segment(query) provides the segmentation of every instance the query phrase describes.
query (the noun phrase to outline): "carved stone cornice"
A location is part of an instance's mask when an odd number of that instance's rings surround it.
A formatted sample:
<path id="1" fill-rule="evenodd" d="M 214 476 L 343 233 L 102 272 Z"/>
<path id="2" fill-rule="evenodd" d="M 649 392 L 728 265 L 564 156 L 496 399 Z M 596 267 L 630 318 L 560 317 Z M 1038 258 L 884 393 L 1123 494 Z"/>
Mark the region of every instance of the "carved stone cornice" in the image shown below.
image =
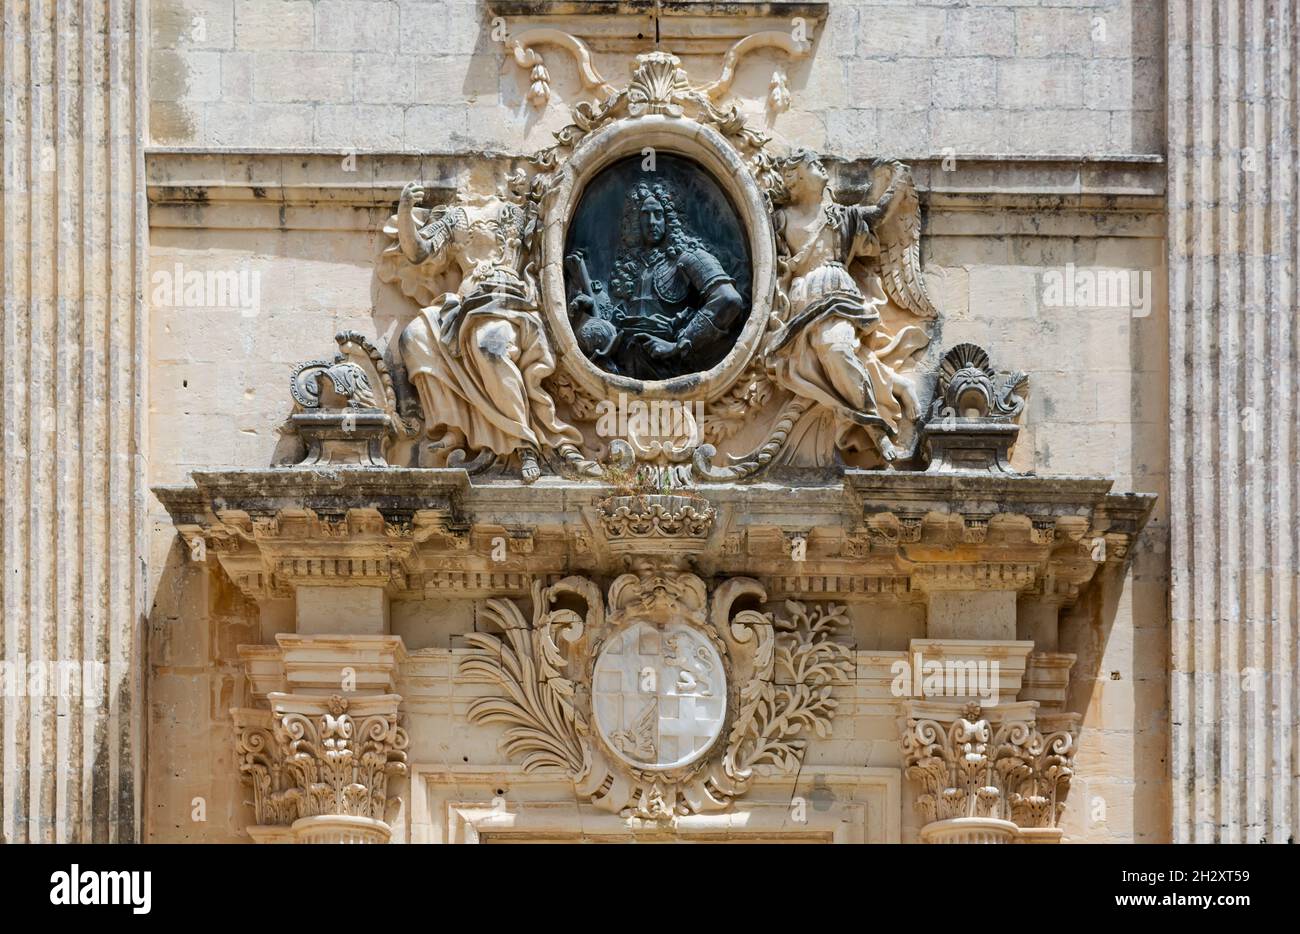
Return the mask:
<path id="1" fill-rule="evenodd" d="M 901 722 L 904 773 L 920 786 L 915 805 L 925 823 L 921 830 L 922 842 L 1060 842 L 1058 825 L 1071 780 L 1079 717 L 1075 714 L 1037 715 L 1038 704 L 1032 701 L 982 708 L 977 704 L 959 705 L 951 702 L 909 701 Z"/>
<path id="2" fill-rule="evenodd" d="M 406 775 L 407 734 L 398 723 L 400 697 L 394 694 L 360 697 L 294 695 L 275 692 L 269 695 L 270 710 L 236 709 L 231 711 L 235 726 L 237 763 L 243 782 L 251 788 L 256 827 L 288 827 L 298 842 L 387 842 L 391 835 L 389 813 L 400 802 L 388 796 L 389 778 Z"/>
<path id="3" fill-rule="evenodd" d="M 250 599 L 290 595 L 298 584 L 380 585 L 391 590 L 405 590 L 417 543 L 447 533 L 458 521 L 457 499 L 468 482 L 462 471 L 433 472 L 398 468 L 306 467 L 193 472 L 193 485 L 158 486 L 154 489 L 187 544 L 192 560 L 205 561 L 211 552 L 232 580 Z"/>
<path id="4" fill-rule="evenodd" d="M 1111 481 L 1099 478 L 931 474 L 849 470 L 845 476 L 800 485 L 798 497 L 754 495 L 758 487 L 727 483 L 662 495 L 666 504 L 708 500 L 691 514 L 666 505 L 662 517 L 602 510 L 600 503 L 615 504 L 618 491 L 607 484 L 545 478 L 530 487 L 475 482 L 462 469 L 282 469 L 195 473 L 195 484 L 156 489 L 192 553 L 212 556 L 249 597 L 288 595 L 299 583 L 340 583 L 382 586 L 394 594 L 526 595 L 530 578 L 564 574 L 577 565 L 606 575 L 623 571 L 627 555 L 665 549 L 688 552 L 702 575 L 754 576 L 781 593 L 921 595 L 939 589 L 995 589 L 1050 596 L 1071 605 L 1102 567 L 1123 566 L 1155 500 L 1149 495 L 1109 493 Z"/>

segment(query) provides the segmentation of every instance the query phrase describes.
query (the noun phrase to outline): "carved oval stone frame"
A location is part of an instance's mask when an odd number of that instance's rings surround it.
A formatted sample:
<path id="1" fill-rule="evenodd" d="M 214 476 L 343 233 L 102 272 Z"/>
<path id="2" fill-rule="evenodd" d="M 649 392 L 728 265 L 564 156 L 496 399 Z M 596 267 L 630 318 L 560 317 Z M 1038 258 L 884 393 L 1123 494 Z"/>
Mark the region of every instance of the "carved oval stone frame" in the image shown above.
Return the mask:
<path id="1" fill-rule="evenodd" d="M 752 360 L 766 330 L 776 285 L 775 240 L 767 201 L 743 158 L 723 135 L 712 128 L 688 118 L 656 114 L 616 121 L 588 136 L 559 169 L 558 180 L 545 206 L 540 275 L 541 301 L 553 337 L 560 364 L 583 390 L 597 399 L 606 399 L 620 392 L 657 399 L 711 401 L 724 393 Z M 708 370 L 663 380 L 643 380 L 607 373 L 590 361 L 578 346 L 567 312 L 563 265 L 567 230 L 588 181 L 606 167 L 629 155 L 640 155 L 646 147 L 691 159 L 711 173 L 735 205 L 748 236 L 753 274 L 751 309 L 735 345 L 720 362 Z"/>

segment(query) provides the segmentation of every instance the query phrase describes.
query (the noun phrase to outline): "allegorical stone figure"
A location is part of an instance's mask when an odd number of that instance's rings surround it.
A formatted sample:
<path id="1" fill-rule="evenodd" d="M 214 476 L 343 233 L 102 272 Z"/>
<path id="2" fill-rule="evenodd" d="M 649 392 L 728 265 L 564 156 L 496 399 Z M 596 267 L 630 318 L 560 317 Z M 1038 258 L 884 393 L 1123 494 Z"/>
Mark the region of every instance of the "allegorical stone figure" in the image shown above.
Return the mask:
<path id="1" fill-rule="evenodd" d="M 570 281 L 570 312 L 582 348 L 607 370 L 640 379 L 661 379 L 709 368 L 721 358 L 734 340 L 734 326 L 746 308 L 733 278 L 704 243 L 687 231 L 667 184 L 639 182 L 630 190 L 621 224 L 621 245 L 607 284 L 591 280 L 580 252 L 566 257 Z M 609 328 L 591 322 L 608 321 Z"/>
<path id="2" fill-rule="evenodd" d="M 905 169 L 898 163 L 882 165 L 882 175 L 890 180 L 876 202 L 864 205 L 841 205 L 831 198 L 826 169 L 814 154 L 800 149 L 780 163 L 781 183 L 775 197 L 779 207 L 775 215 L 778 239 L 787 253 L 789 311 L 782 326 L 771 335 L 764 349 L 773 379 L 797 395 L 829 407 L 836 414 L 836 445 L 847 450 L 858 446 L 852 436 L 863 431 L 887 463 L 896 460 L 901 453 L 894 443 L 903 417 L 915 419 L 919 403 L 912 383 L 897 371 L 905 361 L 928 343 L 928 335 L 918 326 L 905 326 L 893 337 L 882 332 L 880 310 L 889 298 L 916 314 L 931 318 L 935 314 L 919 278 L 919 218 L 915 193 Z M 866 291 L 859 287 L 849 268 L 858 259 L 867 261 Z"/>
<path id="3" fill-rule="evenodd" d="M 558 418 L 553 400 L 540 384 L 555 371 L 555 358 L 540 317 L 534 287 L 520 276 L 524 214 L 520 206 L 494 198 L 475 206 L 462 203 L 427 211 L 418 207 L 426 191 L 414 181 L 403 188 L 397 214 L 388 232 L 397 239 L 380 262 L 381 279 L 400 282 L 404 292 L 424 305 L 400 337 L 400 350 L 409 376 L 420 397 L 432 449 L 443 459 L 454 450 L 488 451 L 499 457 L 517 456 L 524 481 L 532 482 L 540 475 L 540 450 L 580 444 L 581 433 Z M 450 284 L 455 291 L 437 291 Z"/>

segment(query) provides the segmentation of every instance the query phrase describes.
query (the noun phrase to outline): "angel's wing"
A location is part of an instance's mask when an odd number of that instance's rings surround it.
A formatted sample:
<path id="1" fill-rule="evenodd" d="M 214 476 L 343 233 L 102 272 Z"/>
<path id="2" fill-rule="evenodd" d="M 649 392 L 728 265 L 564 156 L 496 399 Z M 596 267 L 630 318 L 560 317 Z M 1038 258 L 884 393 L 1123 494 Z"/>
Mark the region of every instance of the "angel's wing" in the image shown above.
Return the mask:
<path id="1" fill-rule="evenodd" d="M 880 247 L 879 263 L 882 286 L 890 299 L 900 306 L 923 318 L 935 318 L 938 314 L 927 293 L 921 271 L 920 254 L 921 221 L 919 200 L 910 171 L 900 162 L 879 161 L 872 169 L 872 182 L 868 200 L 875 204 L 889 192 L 890 198 L 885 215 L 878 223 L 876 232 Z"/>

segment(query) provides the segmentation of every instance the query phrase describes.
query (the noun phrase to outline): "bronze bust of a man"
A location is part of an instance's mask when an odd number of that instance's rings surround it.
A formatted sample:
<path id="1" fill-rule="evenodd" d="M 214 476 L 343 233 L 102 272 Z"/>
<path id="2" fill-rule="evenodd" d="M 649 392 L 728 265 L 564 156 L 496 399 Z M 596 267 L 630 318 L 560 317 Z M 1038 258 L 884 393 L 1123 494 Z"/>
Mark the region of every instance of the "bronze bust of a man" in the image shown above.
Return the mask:
<path id="1" fill-rule="evenodd" d="M 590 279 L 580 252 L 569 255 L 570 311 L 582 350 L 608 371 L 641 379 L 665 379 L 714 366 L 734 340 L 736 323 L 745 309 L 734 279 L 702 241 L 688 233 L 667 184 L 639 182 L 630 191 L 622 220 L 620 247 L 607 285 Z"/>

